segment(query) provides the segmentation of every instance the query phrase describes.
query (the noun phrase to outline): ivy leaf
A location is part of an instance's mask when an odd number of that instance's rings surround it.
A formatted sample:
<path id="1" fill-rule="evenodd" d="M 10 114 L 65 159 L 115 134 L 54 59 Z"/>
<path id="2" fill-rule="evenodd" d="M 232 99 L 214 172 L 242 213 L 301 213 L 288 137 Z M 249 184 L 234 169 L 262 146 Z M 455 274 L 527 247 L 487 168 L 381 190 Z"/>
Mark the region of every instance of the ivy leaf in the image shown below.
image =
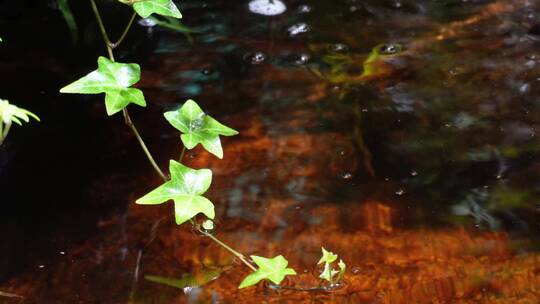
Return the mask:
<path id="1" fill-rule="evenodd" d="M 59 91 L 62 93 L 94 94 L 105 93 L 105 99 L 107 114 L 110 116 L 120 111 L 130 103 L 133 103 L 145 107 L 146 103 L 142 91 L 135 88 L 129 88 L 140 80 L 140 68 L 138 64 L 133 63 L 127 64 L 114 62 L 104 57 L 100 56 L 98 59 L 98 69 L 90 73 L 78 80 L 66 86 Z"/>
<path id="2" fill-rule="evenodd" d="M 322 256 L 320 260 L 319 260 L 317 264 L 328 263 L 328 264 L 332 263 L 337 260 L 337 255 L 329 251 L 328 251 L 323 247 L 321 247 L 322 251 Z"/>
<path id="3" fill-rule="evenodd" d="M 137 200 L 136 204 L 149 205 L 161 204 L 169 200 L 174 200 L 176 223 L 179 225 L 189 220 L 199 213 L 202 213 L 212 220 L 215 216 L 214 205 L 210 200 L 202 196 L 208 189 L 211 183 L 212 175 L 212 171 L 208 169 L 204 169 L 196 170 L 183 165 L 171 159 L 169 168 L 171 176 L 171 179 L 152 191 Z"/>
<path id="4" fill-rule="evenodd" d="M 340 272 L 332 268 L 331 267 L 329 263 L 325 263 L 324 269 L 320 275 L 319 278 L 326 280 L 331 283 L 333 282 L 333 279 L 335 275 L 339 273 Z"/>
<path id="5" fill-rule="evenodd" d="M 22 125 L 21 119 L 25 122 L 29 122 L 29 117 L 33 118 L 38 121 L 40 121 L 39 117 L 33 113 L 25 109 L 21 108 L 9 103 L 9 101 L 0 99 L 0 124 L 2 123 L 7 124 L 11 124 L 12 121 L 19 125 Z"/>
<path id="6" fill-rule="evenodd" d="M 219 158 L 223 158 L 223 152 L 219 136 L 231 136 L 239 133 L 235 130 L 230 128 L 220 123 L 216 120 L 203 112 L 197 103 L 192 100 L 187 100 L 182 107 L 177 110 L 166 112 L 164 115 L 171 125 L 183 133 L 180 138 L 187 149 L 191 149 L 200 143 L 206 150 Z"/>
<path id="7" fill-rule="evenodd" d="M 254 262 L 259 266 L 259 269 L 246 277 L 241 283 L 239 287 L 240 289 L 257 284 L 260 280 L 266 279 L 276 284 L 280 284 L 286 275 L 296 275 L 296 272 L 291 268 L 287 268 L 288 262 L 282 255 L 280 255 L 270 259 L 262 257 L 252 255 L 251 257 Z"/>
<path id="8" fill-rule="evenodd" d="M 168 16 L 178 18 L 183 18 L 179 10 L 172 0 L 141 0 L 133 3 L 133 8 L 139 16 L 143 18 L 147 18 L 154 13 L 164 16 Z"/>

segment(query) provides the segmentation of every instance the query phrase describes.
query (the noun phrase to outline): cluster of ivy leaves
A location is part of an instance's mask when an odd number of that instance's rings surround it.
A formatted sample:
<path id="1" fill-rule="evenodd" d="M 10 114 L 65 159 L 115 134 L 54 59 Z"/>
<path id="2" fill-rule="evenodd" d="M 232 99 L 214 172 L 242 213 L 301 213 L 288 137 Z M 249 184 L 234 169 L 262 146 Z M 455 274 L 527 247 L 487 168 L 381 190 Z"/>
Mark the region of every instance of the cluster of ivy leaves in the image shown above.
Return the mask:
<path id="1" fill-rule="evenodd" d="M 136 203 L 144 205 L 153 205 L 173 201 L 175 218 L 178 225 L 182 224 L 191 220 L 200 213 L 211 219 L 215 218 L 214 204 L 207 198 L 203 196 L 210 186 L 213 172 L 209 169 L 196 169 L 190 168 L 174 160 L 170 160 L 169 170 L 170 179 L 158 187 L 137 200 Z M 61 89 L 60 93 L 91 94 L 105 94 L 105 105 L 107 114 L 111 116 L 123 110 L 132 103 L 145 108 L 146 102 L 143 92 L 139 89 L 133 87 L 140 79 L 141 70 L 139 65 L 135 63 L 121 63 L 105 57 L 99 57 L 97 61 L 97 69 Z M 230 136 L 238 134 L 237 131 L 222 124 L 205 113 L 194 100 L 188 100 L 178 109 L 164 114 L 166 120 L 181 133 L 180 138 L 185 148 L 192 149 L 200 143 L 205 149 L 219 158 L 223 158 L 223 151 L 219 136 Z M 293 269 L 287 267 L 288 261 L 280 255 L 273 258 L 267 258 L 256 256 L 250 256 L 258 269 L 246 277 L 239 287 L 242 288 L 257 284 L 260 280 L 269 280 L 276 284 L 280 284 L 286 275 L 292 275 L 297 274 Z M 183 17 L 172 0 L 117 0 L 131 6 L 140 17 L 147 18 L 154 14 L 178 18 Z"/>

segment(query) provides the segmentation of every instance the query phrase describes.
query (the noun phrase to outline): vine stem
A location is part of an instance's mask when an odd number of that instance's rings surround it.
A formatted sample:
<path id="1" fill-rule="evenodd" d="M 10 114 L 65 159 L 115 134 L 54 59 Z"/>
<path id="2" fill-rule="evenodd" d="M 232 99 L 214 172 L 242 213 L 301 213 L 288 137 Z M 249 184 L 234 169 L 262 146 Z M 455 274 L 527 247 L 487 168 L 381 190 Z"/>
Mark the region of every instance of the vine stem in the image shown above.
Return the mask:
<path id="1" fill-rule="evenodd" d="M 0 145 L 2 145 L 8 134 L 10 130 L 12 124 L 11 121 L 8 121 L 5 125 L 5 127 L 3 131 L 2 132 L 3 125 L 2 127 L 2 123 L 0 120 Z"/>
<path id="2" fill-rule="evenodd" d="M 113 49 L 119 46 L 126 36 L 136 16 L 136 13 L 133 14 L 129 22 L 118 41 L 114 43 L 111 42 L 108 35 L 98 8 L 97 7 L 95 0 L 90 0 L 92 8 L 105 43 L 110 60 L 114 62 L 115 61 L 114 56 Z M 127 108 L 123 108 L 123 113 L 125 124 L 130 127 L 151 164 L 164 181 L 168 181 L 169 179 L 158 166 L 133 122 L 132 121 Z M 202 233 L 237 257 L 247 266 L 253 271 L 257 271 L 256 267 L 249 263 L 246 257 L 212 235 L 200 229 L 197 229 Z M 184 145 L 180 157 L 180 163 L 185 153 L 185 147 Z"/>
<path id="3" fill-rule="evenodd" d="M 115 43 L 111 43 L 109 42 L 111 48 L 113 49 L 119 46 L 123 41 L 130 29 L 136 17 L 136 12 L 133 12 L 133 13 L 128 24 L 124 30 L 122 34 L 119 39 Z"/>
<path id="4" fill-rule="evenodd" d="M 99 26 L 101 32 L 111 61 L 115 61 L 113 52 L 113 48 L 118 47 L 125 37 L 131 26 L 135 18 L 136 14 L 134 13 L 125 29 L 120 38 L 116 43 L 111 43 L 110 39 L 105 28 L 101 15 L 97 6 L 95 0 L 90 0 L 92 7 L 94 13 Z M 155 170 L 165 182 L 169 179 L 167 177 L 159 167 L 156 162 L 146 145 L 134 123 L 132 121 L 127 108 L 123 108 L 123 113 L 125 124 L 130 127 L 138 141 L 143 151 L 147 157 L 151 164 Z"/>
<path id="5" fill-rule="evenodd" d="M 257 272 L 257 270 L 252 264 L 248 262 L 247 258 L 242 254 L 233 249 L 226 244 L 221 241 L 211 234 L 207 232 L 200 229 L 198 229 L 201 233 L 210 238 L 215 242 L 222 246 L 224 248 L 237 257 L 247 266 L 252 270 Z"/>
<path id="6" fill-rule="evenodd" d="M 123 108 L 123 112 L 125 123 L 125 124 L 131 128 L 139 143 L 151 164 L 154 168 L 156 171 L 164 181 L 168 181 L 169 179 L 158 166 L 146 145 L 136 127 L 133 123 L 130 116 L 128 111 L 127 108 Z"/>
<path id="7" fill-rule="evenodd" d="M 179 162 L 181 163 L 183 159 L 186 149 L 186 148 L 184 145 L 181 151 L 180 157 L 179 158 Z"/>

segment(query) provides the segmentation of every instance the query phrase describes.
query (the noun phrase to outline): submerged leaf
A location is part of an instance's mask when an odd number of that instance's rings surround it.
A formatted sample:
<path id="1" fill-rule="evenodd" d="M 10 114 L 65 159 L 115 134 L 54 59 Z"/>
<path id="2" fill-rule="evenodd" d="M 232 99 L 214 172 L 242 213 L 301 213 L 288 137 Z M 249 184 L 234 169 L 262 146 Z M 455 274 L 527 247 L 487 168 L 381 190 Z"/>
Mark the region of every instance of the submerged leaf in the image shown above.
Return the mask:
<path id="1" fill-rule="evenodd" d="M 188 287 L 197 287 L 202 286 L 218 278 L 223 271 L 223 269 L 219 268 L 208 268 L 204 269 L 198 273 L 192 274 L 185 274 L 180 278 L 171 278 L 153 275 L 145 275 L 144 278 L 148 281 L 181 289 Z"/>
<path id="2" fill-rule="evenodd" d="M 140 77 L 140 68 L 138 64 L 132 63 L 128 64 L 114 62 L 104 57 L 100 56 L 98 59 L 98 69 L 90 73 L 78 80 L 66 86 L 59 91 L 62 93 L 94 94 L 106 93 L 105 99 L 107 114 L 110 116 L 120 111 L 130 103 L 133 103 L 145 107 L 146 103 L 142 92 L 138 89 L 129 87 L 139 81 Z"/>
<path id="3" fill-rule="evenodd" d="M 189 220 L 199 213 L 203 213 L 209 218 L 213 219 L 215 217 L 214 206 L 212 202 L 206 198 L 202 196 L 208 189 L 211 183 L 212 177 L 212 171 L 208 169 L 195 170 L 181 164 L 171 159 L 169 168 L 171 176 L 171 179 L 152 191 L 137 200 L 136 204 L 149 205 L 160 204 L 173 199 L 175 206 L 175 213 L 176 223 L 179 225 Z"/>
<path id="4" fill-rule="evenodd" d="M 180 138 L 187 149 L 193 149 L 199 142 L 209 152 L 213 154 L 219 158 L 223 158 L 223 152 L 219 136 L 231 136 L 239 133 L 235 130 L 230 128 L 220 123 L 216 120 L 203 112 L 197 103 L 192 100 L 188 100 L 178 110 L 166 112 L 164 115 L 171 125 L 183 133 Z"/>
<path id="5" fill-rule="evenodd" d="M 256 284 L 260 281 L 265 279 L 270 281 L 276 284 L 280 284 L 283 279 L 288 275 L 296 275 L 296 272 L 291 268 L 287 268 L 288 262 L 282 255 L 280 255 L 270 259 L 262 257 L 252 255 L 251 258 L 259 268 L 258 270 L 252 273 L 245 278 L 240 284 L 239 288 L 243 288 L 251 286 Z"/>
<path id="6" fill-rule="evenodd" d="M 133 3 L 133 8 L 139 16 L 143 18 L 147 18 L 154 13 L 164 16 L 168 16 L 178 18 L 182 18 L 182 16 L 176 5 L 174 4 L 172 0 L 140 0 Z"/>

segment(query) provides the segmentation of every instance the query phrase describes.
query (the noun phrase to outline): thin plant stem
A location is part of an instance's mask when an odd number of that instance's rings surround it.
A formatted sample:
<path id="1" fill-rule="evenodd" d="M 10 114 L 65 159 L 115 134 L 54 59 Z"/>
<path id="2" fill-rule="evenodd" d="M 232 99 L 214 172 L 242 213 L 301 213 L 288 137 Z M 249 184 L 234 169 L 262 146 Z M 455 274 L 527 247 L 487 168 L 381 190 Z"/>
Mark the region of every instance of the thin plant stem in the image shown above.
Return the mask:
<path id="1" fill-rule="evenodd" d="M 0 144 L 1 146 L 5 138 L 3 134 L 3 132 L 4 124 L 2 120 L 0 118 Z"/>
<path id="2" fill-rule="evenodd" d="M 212 239 L 212 240 L 220 245 L 231 253 L 237 257 L 247 266 L 253 271 L 257 271 L 257 270 L 252 264 L 248 262 L 247 258 L 242 254 L 233 249 L 209 233 L 200 229 L 199 230 L 200 232 L 206 236 Z"/>
<path id="3" fill-rule="evenodd" d="M 186 149 L 186 148 L 184 145 L 181 151 L 180 157 L 179 158 L 179 162 L 181 163 L 183 159 Z"/>
<path id="4" fill-rule="evenodd" d="M 112 49 L 110 45 L 111 43 L 100 14 L 96 4 L 94 0 L 90 0 L 92 8 L 99 26 L 102 35 L 106 46 L 109 57 L 113 62 L 115 61 Z"/>
<path id="5" fill-rule="evenodd" d="M 140 145 L 151 164 L 163 180 L 167 182 L 168 178 L 159 167 L 150 152 L 141 136 L 136 127 L 132 121 L 127 108 L 123 108 L 123 113 L 125 124 L 130 127 L 137 139 Z M 90 0 L 93 10 L 101 32 L 111 61 L 115 62 L 113 51 L 113 47 L 111 43 L 100 14 L 96 4 L 94 0 Z M 135 15 L 133 15 L 124 32 L 119 40 L 115 45 L 118 46 L 124 38 L 132 24 L 135 17 Z"/>
<path id="6" fill-rule="evenodd" d="M 5 125 L 5 127 L 2 133 L 0 133 L 0 146 L 6 138 L 10 130 L 12 124 L 9 120 Z M 0 123 L 1 125 L 1 121 Z M 0 129 L 1 131 L 1 127 Z"/>
<path id="7" fill-rule="evenodd" d="M 90 0 L 92 8 L 99 26 L 102 35 L 105 43 L 110 60 L 114 62 L 115 61 L 113 51 L 124 39 L 128 32 L 137 14 L 134 13 L 119 40 L 115 43 L 111 43 L 95 1 L 96 0 Z M 156 171 L 164 181 L 168 181 L 169 179 L 158 166 L 146 145 L 136 127 L 132 121 L 127 108 L 123 108 L 123 113 L 125 124 L 131 128 L 145 154 L 149 161 Z M 247 266 L 254 271 L 258 270 L 250 263 L 244 255 L 236 251 L 212 235 L 200 229 L 199 230 L 202 234 L 208 237 L 237 257 Z M 185 153 L 185 147 L 184 145 L 180 157 L 180 163 Z M 194 225 L 193 220 L 191 225 Z"/>
<path id="8" fill-rule="evenodd" d="M 136 17 L 136 12 L 133 12 L 132 16 L 131 16 L 130 20 L 127 25 L 119 39 L 114 43 L 111 43 L 109 40 L 109 46 L 113 49 L 114 49 L 120 45 L 126 36 L 130 29 Z"/>
<path id="9" fill-rule="evenodd" d="M 136 127 L 133 123 L 130 116 L 128 111 L 126 107 L 125 109 L 124 107 L 123 112 L 125 123 L 125 124 L 131 128 L 136 137 L 139 142 L 140 145 L 147 157 L 151 164 L 154 168 L 156 171 L 164 181 L 168 181 L 169 179 L 158 166 L 146 145 Z"/>

